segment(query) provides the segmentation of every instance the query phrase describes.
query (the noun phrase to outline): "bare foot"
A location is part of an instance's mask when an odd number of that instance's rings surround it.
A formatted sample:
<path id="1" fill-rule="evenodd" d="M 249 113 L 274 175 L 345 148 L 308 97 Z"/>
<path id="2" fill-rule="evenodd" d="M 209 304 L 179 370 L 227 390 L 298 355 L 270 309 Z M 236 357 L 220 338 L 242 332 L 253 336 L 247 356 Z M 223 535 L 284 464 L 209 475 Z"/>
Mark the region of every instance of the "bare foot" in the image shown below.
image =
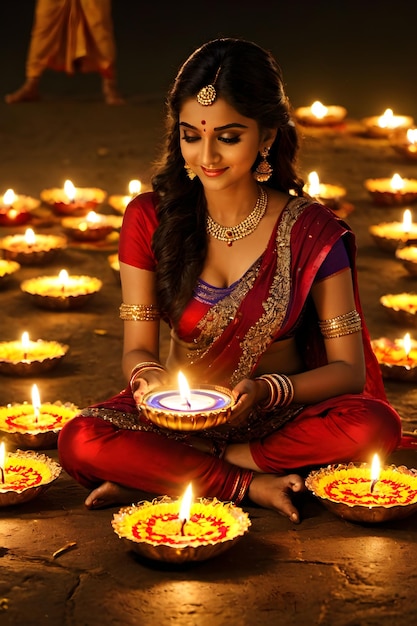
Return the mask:
<path id="1" fill-rule="evenodd" d="M 31 102 L 36 101 L 40 99 L 38 88 L 38 80 L 28 79 L 20 89 L 11 94 L 7 94 L 5 97 L 5 102 L 9 104 L 13 104 L 25 102 Z"/>
<path id="2" fill-rule="evenodd" d="M 143 498 L 143 492 L 138 490 L 126 488 L 109 481 L 104 482 L 89 494 L 85 501 L 85 506 L 90 509 L 96 509 L 108 507 L 119 504 L 130 504 Z"/>
<path id="3" fill-rule="evenodd" d="M 290 497 L 290 493 L 297 493 L 305 490 L 304 481 L 298 474 L 291 474 L 282 476 L 270 474 L 255 474 L 255 475 L 250 485 L 248 494 L 252 501 L 265 508 L 273 509 L 277 511 L 282 515 L 288 517 L 293 523 L 300 523 L 299 514 Z"/>

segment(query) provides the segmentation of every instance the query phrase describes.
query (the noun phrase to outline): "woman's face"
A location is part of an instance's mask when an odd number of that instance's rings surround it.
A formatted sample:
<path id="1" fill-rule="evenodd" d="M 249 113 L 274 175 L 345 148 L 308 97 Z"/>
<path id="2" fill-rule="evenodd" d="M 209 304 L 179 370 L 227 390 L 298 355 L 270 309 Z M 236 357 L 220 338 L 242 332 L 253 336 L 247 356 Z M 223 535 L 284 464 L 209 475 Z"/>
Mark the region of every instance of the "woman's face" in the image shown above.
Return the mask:
<path id="1" fill-rule="evenodd" d="M 252 176 L 251 169 L 259 152 L 265 144 L 261 139 L 259 128 L 257 122 L 240 114 L 224 100 L 219 98 L 211 106 L 201 106 L 195 98 L 186 101 L 180 111 L 179 123 L 181 152 L 186 163 L 200 179 L 204 187 L 208 189 L 219 189 L 239 182 Z"/>

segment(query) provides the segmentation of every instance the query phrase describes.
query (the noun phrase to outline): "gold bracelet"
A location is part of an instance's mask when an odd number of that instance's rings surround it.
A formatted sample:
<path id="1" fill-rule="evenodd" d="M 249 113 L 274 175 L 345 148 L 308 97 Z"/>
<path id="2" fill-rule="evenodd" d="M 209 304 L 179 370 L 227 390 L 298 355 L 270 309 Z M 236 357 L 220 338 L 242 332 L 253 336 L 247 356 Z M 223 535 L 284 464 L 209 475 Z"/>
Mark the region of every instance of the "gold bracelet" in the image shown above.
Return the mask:
<path id="1" fill-rule="evenodd" d="M 166 372 L 166 368 L 157 362 L 151 361 L 146 361 L 135 365 L 131 372 L 129 381 L 129 385 L 133 394 L 134 389 L 133 386 L 136 379 L 142 375 L 146 371 L 153 370 L 158 371 L 162 371 Z"/>
<path id="2" fill-rule="evenodd" d="M 119 309 L 120 319 L 127 321 L 156 321 L 160 319 L 160 312 L 157 306 L 152 304 L 150 305 L 134 305 L 122 303 Z"/>
<path id="3" fill-rule="evenodd" d="M 356 310 L 352 310 L 352 311 L 330 319 L 319 321 L 319 327 L 322 334 L 325 339 L 335 338 L 359 332 L 362 328 L 362 324 L 360 316 Z"/>

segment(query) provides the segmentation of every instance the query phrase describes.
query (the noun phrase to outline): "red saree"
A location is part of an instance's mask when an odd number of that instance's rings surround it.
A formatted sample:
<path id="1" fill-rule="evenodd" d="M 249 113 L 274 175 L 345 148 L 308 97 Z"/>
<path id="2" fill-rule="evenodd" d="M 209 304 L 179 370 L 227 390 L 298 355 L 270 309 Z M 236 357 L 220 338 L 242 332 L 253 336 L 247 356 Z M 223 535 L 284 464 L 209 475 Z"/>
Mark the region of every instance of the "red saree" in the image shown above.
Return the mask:
<path id="1" fill-rule="evenodd" d="M 302 198 L 294 198 L 289 201 L 274 229 L 265 253 L 246 273 L 231 294 L 214 305 L 197 323 L 197 331 L 186 374 L 202 382 L 213 382 L 232 387 L 240 380 L 252 375 L 261 356 L 271 342 L 292 334 L 296 334 L 308 370 L 326 363 L 324 347 L 309 299 L 309 293 L 318 269 L 336 241 L 343 235 L 350 258 L 357 309 L 362 318 L 356 274 L 354 236 L 347 226 L 325 207 Z M 91 487 L 108 480 L 151 493 L 179 494 L 191 480 L 197 494 L 239 501 L 248 489 L 253 473 L 233 466 L 220 459 L 193 449 L 185 440 L 149 424 L 138 412 L 128 388 L 113 399 L 85 410 L 62 430 L 59 440 L 60 460 L 65 469 L 81 483 Z M 252 455 L 258 467 L 265 473 L 282 473 L 334 462 L 367 460 L 372 452 L 388 455 L 400 442 L 400 418 L 386 400 L 378 364 L 373 354 L 363 318 L 363 342 L 367 367 L 367 377 L 364 394 L 339 396 L 309 407 L 293 406 L 283 412 L 265 413 L 255 409 L 244 427 L 232 428 L 222 432 L 208 431 L 205 436 L 233 441 L 249 441 Z M 126 213 L 120 241 L 119 256 L 122 261 L 149 270 L 155 263 L 149 243 L 156 222 L 153 194 L 143 194 L 130 204 Z"/>

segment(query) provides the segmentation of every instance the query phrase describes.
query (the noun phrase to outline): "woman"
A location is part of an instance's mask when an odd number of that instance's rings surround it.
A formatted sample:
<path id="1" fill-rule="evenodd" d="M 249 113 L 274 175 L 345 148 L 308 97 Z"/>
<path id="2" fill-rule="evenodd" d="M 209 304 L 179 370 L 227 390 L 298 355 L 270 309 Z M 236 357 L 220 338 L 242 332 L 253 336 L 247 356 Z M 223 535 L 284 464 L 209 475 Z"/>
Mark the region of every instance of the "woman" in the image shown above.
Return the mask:
<path id="1" fill-rule="evenodd" d="M 59 440 L 60 462 L 75 479 L 93 490 L 85 501 L 89 508 L 138 500 L 144 493 L 177 495 L 191 481 L 196 495 L 240 502 L 245 497 L 262 506 L 274 509 L 298 523 L 300 516 L 290 496 L 305 487 L 301 474 L 311 467 L 336 462 L 368 460 L 375 451 L 384 457 L 396 447 L 400 438 L 400 418 L 386 400 L 378 365 L 371 349 L 358 297 L 353 233 L 329 209 L 302 196 L 303 183 L 295 171 L 298 142 L 280 70 L 271 54 L 249 41 L 222 39 L 209 42 L 192 54 L 180 70 L 168 97 L 166 149 L 153 180 L 153 191 L 133 199 L 125 214 L 119 249 L 123 302 L 119 310 L 124 323 L 123 370 L 130 385 L 115 398 L 85 410 L 62 430 Z M 227 427 L 203 432 L 200 437 L 189 437 L 158 429 L 145 419 L 139 407 L 144 393 L 174 378 L 181 369 L 190 381 L 221 384 L 232 388 L 235 404 Z M 172 329 L 169 355 L 165 367 L 159 361 L 159 320 L 167 320 Z"/>

